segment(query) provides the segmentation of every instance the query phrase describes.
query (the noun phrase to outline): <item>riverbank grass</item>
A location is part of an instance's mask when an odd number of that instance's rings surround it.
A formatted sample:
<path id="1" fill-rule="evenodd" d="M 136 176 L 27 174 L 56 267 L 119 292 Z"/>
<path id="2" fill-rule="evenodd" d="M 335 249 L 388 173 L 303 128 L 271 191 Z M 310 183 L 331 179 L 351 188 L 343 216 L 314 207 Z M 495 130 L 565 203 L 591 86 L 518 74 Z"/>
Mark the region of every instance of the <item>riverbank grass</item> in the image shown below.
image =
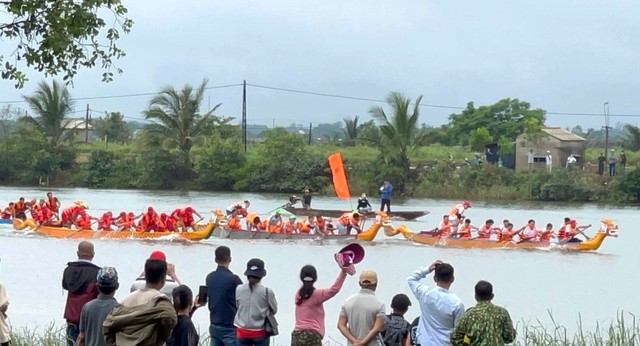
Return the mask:
<path id="1" fill-rule="evenodd" d="M 517 341 L 512 345 L 524 346 L 640 346 L 640 324 L 637 320 L 635 314 L 619 312 L 614 320 L 606 327 L 598 323 L 594 330 L 586 330 L 580 316 L 577 325 L 577 330 L 572 333 L 570 329 L 558 323 L 549 311 L 551 324 L 546 324 L 539 320 L 533 323 L 524 321 L 517 324 Z M 26 327 L 12 330 L 12 346 L 66 346 L 65 329 L 52 324 L 43 329 L 33 329 Z M 200 346 L 209 346 L 210 343 L 208 333 L 200 331 L 201 338 Z M 327 341 L 324 345 L 333 346 L 345 346 L 338 341 Z M 276 340 L 272 343 L 276 346 L 284 345 Z"/>

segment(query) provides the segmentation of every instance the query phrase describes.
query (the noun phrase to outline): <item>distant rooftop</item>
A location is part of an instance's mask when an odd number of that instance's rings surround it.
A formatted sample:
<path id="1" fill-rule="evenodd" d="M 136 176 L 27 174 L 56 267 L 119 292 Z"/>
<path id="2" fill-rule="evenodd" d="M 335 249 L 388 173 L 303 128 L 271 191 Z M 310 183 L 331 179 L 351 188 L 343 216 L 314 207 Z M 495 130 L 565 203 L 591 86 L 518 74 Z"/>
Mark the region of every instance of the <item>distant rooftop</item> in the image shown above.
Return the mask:
<path id="1" fill-rule="evenodd" d="M 84 130 L 85 128 L 92 129 L 92 125 L 89 123 L 87 127 L 85 124 L 85 120 L 83 119 L 68 119 L 65 125 L 64 124 L 64 128 L 68 130 L 75 129 Z"/>
<path id="2" fill-rule="evenodd" d="M 546 133 L 550 136 L 562 141 L 584 141 L 586 140 L 582 137 L 568 131 L 559 127 L 546 127 L 541 130 Z"/>

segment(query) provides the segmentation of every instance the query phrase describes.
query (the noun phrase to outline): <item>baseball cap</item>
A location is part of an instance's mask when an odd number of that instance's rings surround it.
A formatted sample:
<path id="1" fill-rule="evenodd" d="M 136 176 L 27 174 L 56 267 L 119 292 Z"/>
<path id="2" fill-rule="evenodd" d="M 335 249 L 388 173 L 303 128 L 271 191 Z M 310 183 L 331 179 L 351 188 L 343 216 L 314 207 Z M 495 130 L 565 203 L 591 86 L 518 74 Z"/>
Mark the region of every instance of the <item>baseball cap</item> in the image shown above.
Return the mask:
<path id="1" fill-rule="evenodd" d="M 96 279 L 97 285 L 101 287 L 108 288 L 116 287 L 118 284 L 118 275 L 116 269 L 113 267 L 104 267 L 99 270 Z"/>
<path id="2" fill-rule="evenodd" d="M 371 270 L 365 270 L 361 272 L 359 279 L 359 283 L 362 284 L 377 284 L 378 278 L 377 279 L 377 274 L 375 271 Z"/>
<path id="3" fill-rule="evenodd" d="M 149 258 L 150 259 L 154 259 L 159 260 L 166 261 L 166 255 L 161 251 L 155 251 L 153 252 L 152 252 Z"/>

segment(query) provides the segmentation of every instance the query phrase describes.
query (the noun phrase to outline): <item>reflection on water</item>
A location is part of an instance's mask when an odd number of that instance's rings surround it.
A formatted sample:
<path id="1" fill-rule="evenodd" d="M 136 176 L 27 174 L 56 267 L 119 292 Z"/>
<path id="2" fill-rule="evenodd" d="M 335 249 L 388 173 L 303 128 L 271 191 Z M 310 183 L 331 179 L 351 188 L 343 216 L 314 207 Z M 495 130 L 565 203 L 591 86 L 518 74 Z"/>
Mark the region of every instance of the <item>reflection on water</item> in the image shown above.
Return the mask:
<path id="1" fill-rule="evenodd" d="M 640 239 L 636 227 L 640 220 L 636 207 L 609 207 L 594 205 L 523 203 L 490 203 L 474 202 L 468 213 L 474 224 L 480 224 L 489 217 L 499 221 L 508 217 L 518 228 L 530 218 L 536 219 L 539 225 L 549 222 L 556 224 L 566 216 L 575 217 L 581 224 L 590 223 L 594 225 L 589 231 L 594 232 L 601 217 L 610 217 L 620 225 L 620 238 L 607 238 L 597 254 L 548 250 L 498 249 L 494 250 L 437 248 L 409 243 L 399 237 L 389 238 L 381 232 L 373 243 L 365 244 L 366 257 L 357 269 L 376 269 L 380 279 L 377 295 L 388 304 L 395 293 L 410 294 L 405 279 L 412 271 L 437 259 L 442 259 L 453 264 L 456 270 L 456 280 L 452 287 L 468 307 L 474 304 L 473 287 L 478 280 L 485 279 L 493 282 L 496 293 L 495 302 L 508 308 L 515 321 L 540 319 L 549 323 L 547 310 L 551 310 L 557 322 L 573 327 L 581 314 L 585 328 L 593 327 L 596 321 L 605 322 L 615 317 L 618 310 L 640 312 L 640 300 L 634 298 L 640 288 L 640 282 L 635 273 L 640 257 L 635 245 Z M 316 265 L 319 271 L 318 287 L 330 285 L 339 271 L 331 256 L 344 244 L 333 241 L 278 241 L 211 239 L 198 243 L 175 243 L 157 240 L 138 241 L 124 240 L 95 240 L 97 264 L 115 266 L 120 273 L 121 287 L 116 296 L 119 300 L 127 294 L 127 289 L 142 269 L 145 258 L 154 250 L 165 250 L 169 261 L 176 264 L 178 276 L 193 289 L 202 284 L 207 273 L 214 269 L 213 252 L 216 246 L 223 244 L 231 247 L 233 260 L 231 269 L 240 275 L 248 258 L 259 257 L 265 260 L 268 273 L 264 283 L 274 290 L 280 305 L 281 335 L 277 344 L 287 344 L 289 331 L 293 325 L 294 293 L 300 283 L 297 277 L 300 266 L 310 263 Z M 65 296 L 60 286 L 62 271 L 67 261 L 74 260 L 77 240 L 43 238 L 33 234 L 16 234 L 6 225 L 0 225 L 0 256 L 2 260 L 0 279 L 6 285 L 11 298 L 10 321 L 14 326 L 43 325 L 51 321 L 61 323 Z M 199 192 L 62 189 L 55 190 L 65 205 L 79 199 L 85 200 L 96 215 L 110 209 L 140 211 L 151 205 L 164 212 L 188 203 L 204 214 L 214 208 L 220 209 L 238 200 L 250 198 L 253 210 L 267 212 L 285 203 L 287 195 L 260 195 Z M 455 201 L 408 199 L 391 207 L 399 209 L 424 209 L 432 213 L 415 222 L 406 222 L 407 226 L 415 231 L 434 227 Z M 327 314 L 327 336 L 343 341 L 335 327 L 342 302 L 358 290 L 356 277 L 348 278 L 342 291 L 325 306 Z M 47 190 L 0 188 L 0 204 L 21 196 L 42 196 Z M 349 209 L 349 203 L 326 197 L 314 197 L 313 207 L 329 209 L 341 208 Z M 194 320 L 202 330 L 207 330 L 207 309 L 196 313 Z M 415 301 L 406 317 L 411 320 L 419 313 Z M 428 284 L 432 282 L 428 277 L 424 282 Z"/>

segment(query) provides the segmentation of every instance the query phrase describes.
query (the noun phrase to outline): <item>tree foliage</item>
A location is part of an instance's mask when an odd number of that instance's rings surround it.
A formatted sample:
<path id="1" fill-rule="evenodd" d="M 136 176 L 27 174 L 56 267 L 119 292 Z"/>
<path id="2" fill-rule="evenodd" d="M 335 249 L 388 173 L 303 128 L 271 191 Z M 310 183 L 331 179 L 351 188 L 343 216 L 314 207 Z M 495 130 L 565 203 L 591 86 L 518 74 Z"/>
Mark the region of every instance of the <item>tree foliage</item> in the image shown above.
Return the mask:
<path id="1" fill-rule="evenodd" d="M 469 145 L 473 151 L 479 152 L 483 152 L 486 145 L 492 143 L 492 137 L 488 130 L 484 127 L 480 127 L 480 128 L 472 130 L 469 135 Z"/>
<path id="2" fill-rule="evenodd" d="M 388 96 L 386 100 L 392 112 L 389 116 L 382 107 L 372 107 L 369 112 L 380 124 L 379 128 L 380 134 L 377 145 L 381 152 L 387 164 L 397 165 L 402 169 L 404 173 L 401 180 L 397 181 L 395 185 L 399 191 L 402 191 L 407 180 L 410 168 L 410 164 L 408 154 L 408 150 L 416 147 L 426 142 L 426 133 L 422 129 L 418 127 L 420 114 L 419 106 L 423 96 L 419 96 L 413 104 L 410 99 L 397 92 L 391 92 Z"/>
<path id="3" fill-rule="evenodd" d="M 22 65 L 39 72 L 44 72 L 46 76 L 62 74 L 64 81 L 70 82 L 81 68 L 91 68 L 97 65 L 104 71 L 102 80 L 107 82 L 113 79 L 113 60 L 123 57 L 126 53 L 116 45 L 121 34 L 130 32 L 134 21 L 126 17 L 127 10 L 120 0 L 8 0 L 0 2 L 0 7 L 11 19 L 4 23 L 0 23 L 0 38 L 15 45 L 2 45 L 8 50 L 4 52 L 4 61 L 0 50 L 0 75 L 3 79 L 14 80 L 17 88 L 21 88 L 28 79 L 27 75 L 22 69 Z M 115 73 L 122 73 L 120 69 L 116 68 Z M 100 16 L 107 15 L 107 20 Z"/>
<path id="4" fill-rule="evenodd" d="M 328 181 L 327 159 L 319 155 L 308 152 L 307 147 L 301 137 L 282 128 L 277 128 L 266 132 L 264 142 L 260 144 L 257 159 L 250 161 L 246 170 L 247 174 L 246 178 L 236 183 L 235 188 L 239 190 L 285 192 L 297 192 L 306 187 L 317 191 L 322 189 Z"/>
<path id="5" fill-rule="evenodd" d="M 105 139 L 110 142 L 125 143 L 129 141 L 131 135 L 128 127 L 123 115 L 119 112 L 109 112 L 111 113 L 106 113 L 104 118 L 95 119 L 93 123 L 93 129 L 97 136 L 102 139 Z"/>
<path id="6" fill-rule="evenodd" d="M 640 128 L 636 126 L 627 123 L 624 127 L 628 134 L 626 136 L 624 145 L 628 150 L 636 151 L 640 150 Z"/>
<path id="7" fill-rule="evenodd" d="M 195 156 L 194 169 L 198 176 L 198 182 L 202 184 L 209 189 L 224 191 L 232 190 L 236 181 L 244 179 L 244 168 L 246 160 L 239 137 L 225 139 L 218 136 L 214 136 L 207 142 L 207 146 L 199 150 Z"/>
<path id="8" fill-rule="evenodd" d="M 51 85 L 43 81 L 39 84 L 38 88 L 32 96 L 22 96 L 37 117 L 25 116 L 19 119 L 34 126 L 36 130 L 44 134 L 48 139 L 51 146 L 55 147 L 61 144 L 61 142 L 69 138 L 73 135 L 73 131 L 68 131 L 69 119 L 73 106 L 73 102 L 66 86 L 61 84 L 54 80 Z"/>
<path id="9" fill-rule="evenodd" d="M 186 85 L 179 92 L 172 87 L 166 87 L 150 101 L 149 108 L 144 113 L 146 119 L 154 121 L 154 123 L 146 126 L 146 130 L 159 135 L 168 140 L 167 144 L 178 148 L 181 154 L 180 163 L 187 166 L 190 162 L 189 154 L 196 137 L 206 134 L 212 134 L 215 126 L 220 120 L 212 114 L 221 104 L 217 105 L 203 114 L 199 113 L 207 86 L 208 81 L 205 79 L 196 90 L 190 85 Z"/>
<path id="10" fill-rule="evenodd" d="M 343 131 L 344 131 L 345 139 L 344 144 L 347 146 L 354 146 L 359 137 L 359 128 L 358 126 L 359 116 L 356 115 L 353 119 L 344 118 L 344 123 L 345 127 Z"/>
<path id="11" fill-rule="evenodd" d="M 533 135 L 540 130 L 546 118 L 545 113 L 542 109 L 531 109 L 530 104 L 521 100 L 508 98 L 503 99 L 492 105 L 486 106 L 475 107 L 473 102 L 469 102 L 466 109 L 459 114 L 453 114 L 449 117 L 450 121 L 451 131 L 450 135 L 460 139 L 460 144 L 467 145 L 469 144 L 468 134 L 472 131 L 482 127 L 488 130 L 492 137 L 492 141 L 497 141 L 500 137 L 504 136 L 511 141 L 515 141 L 516 137 L 522 134 L 527 130 L 527 134 Z"/>

